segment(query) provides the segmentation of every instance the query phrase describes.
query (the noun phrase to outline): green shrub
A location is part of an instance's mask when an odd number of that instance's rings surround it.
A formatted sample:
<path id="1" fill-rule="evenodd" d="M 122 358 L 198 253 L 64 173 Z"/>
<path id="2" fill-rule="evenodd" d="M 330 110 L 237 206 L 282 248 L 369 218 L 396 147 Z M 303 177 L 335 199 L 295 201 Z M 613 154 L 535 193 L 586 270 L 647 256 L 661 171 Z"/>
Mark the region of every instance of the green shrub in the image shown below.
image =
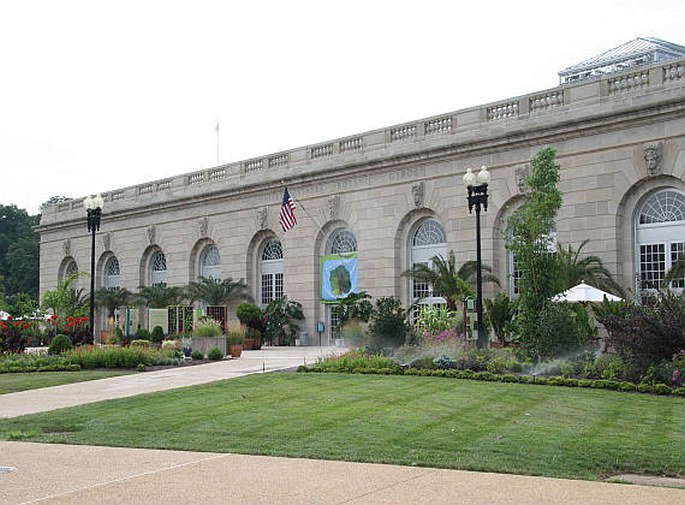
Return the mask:
<path id="1" fill-rule="evenodd" d="M 263 325 L 262 322 L 262 309 L 254 303 L 244 302 L 237 306 L 236 311 L 236 316 L 240 322 L 250 328 L 261 330 Z"/>
<path id="2" fill-rule="evenodd" d="M 140 327 L 137 331 L 136 335 L 137 339 L 142 340 L 149 340 L 150 338 L 150 333 L 148 330 L 141 328 Z"/>
<path id="3" fill-rule="evenodd" d="M 193 360 L 203 360 L 205 357 L 204 353 L 201 351 L 197 350 L 193 350 L 190 355 Z"/>
<path id="4" fill-rule="evenodd" d="M 139 363 L 136 368 L 138 372 L 143 372 L 147 370 L 147 366 L 143 363 Z"/>
<path id="5" fill-rule="evenodd" d="M 376 307 L 373 313 L 369 327 L 370 338 L 368 348 L 375 352 L 381 352 L 388 348 L 397 348 L 405 343 L 410 329 L 406 321 L 406 314 L 401 305 L 401 301 L 394 297 L 381 297 L 376 300 Z"/>
<path id="6" fill-rule="evenodd" d="M 53 355 L 57 355 L 62 354 L 74 348 L 71 339 L 67 335 L 61 334 L 57 334 L 52 340 L 49 346 L 48 350 L 48 354 Z"/>
<path id="7" fill-rule="evenodd" d="M 164 339 L 164 332 L 162 327 L 160 326 L 155 326 L 150 336 L 150 338 L 151 342 L 161 344 Z"/>
<path id="8" fill-rule="evenodd" d="M 208 359 L 216 361 L 219 360 L 223 359 L 224 355 L 222 351 L 217 347 L 214 347 L 209 351 L 207 355 Z"/>

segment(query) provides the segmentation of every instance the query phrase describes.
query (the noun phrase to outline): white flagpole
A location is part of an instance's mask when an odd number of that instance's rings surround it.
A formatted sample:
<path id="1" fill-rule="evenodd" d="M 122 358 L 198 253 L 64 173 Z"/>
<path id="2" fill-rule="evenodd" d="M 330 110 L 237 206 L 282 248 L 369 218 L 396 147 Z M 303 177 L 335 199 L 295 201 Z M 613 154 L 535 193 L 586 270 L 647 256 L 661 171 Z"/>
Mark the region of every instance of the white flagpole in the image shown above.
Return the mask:
<path id="1" fill-rule="evenodd" d="M 219 131 L 220 129 L 219 122 L 218 119 L 216 125 L 215 130 L 217 139 L 216 140 L 217 144 L 216 148 L 217 152 L 217 166 L 219 166 L 220 162 L 219 150 L 220 146 L 219 137 Z"/>

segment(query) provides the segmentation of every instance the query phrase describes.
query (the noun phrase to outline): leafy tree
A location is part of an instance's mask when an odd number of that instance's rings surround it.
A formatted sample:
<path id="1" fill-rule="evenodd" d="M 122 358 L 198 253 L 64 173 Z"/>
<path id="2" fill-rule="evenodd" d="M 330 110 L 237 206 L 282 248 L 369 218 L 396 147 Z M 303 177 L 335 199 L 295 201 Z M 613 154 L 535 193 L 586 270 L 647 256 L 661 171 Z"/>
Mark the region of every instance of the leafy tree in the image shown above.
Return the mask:
<path id="1" fill-rule="evenodd" d="M 530 190 L 525 196 L 524 204 L 512 214 L 508 222 L 510 240 L 507 245 L 512 250 L 521 271 L 518 320 L 521 330 L 521 342 L 525 349 L 534 357 L 549 356 L 551 349 L 547 346 L 546 329 L 541 326 L 543 316 L 547 310 L 551 310 L 551 297 L 564 290 L 564 283 L 559 271 L 559 262 L 549 250 L 549 238 L 554 228 L 554 219 L 561 205 L 561 191 L 557 188 L 560 167 L 555 163 L 556 151 L 552 148 L 544 148 L 531 161 L 531 174 L 527 181 Z"/>
<path id="2" fill-rule="evenodd" d="M 26 293 L 36 300 L 38 296 L 39 262 L 39 244 L 36 236 L 27 236 L 18 238 L 10 244 L 5 255 L 5 263 L 7 270 L 7 277 L 5 281 L 5 286 L 7 293 L 13 294 L 20 293 Z"/>
<path id="3" fill-rule="evenodd" d="M 247 286 L 243 280 L 234 281 L 230 278 L 219 280 L 211 278 L 199 277 L 198 282 L 191 282 L 189 287 L 188 294 L 189 298 L 202 301 L 208 305 L 228 305 L 235 301 L 250 300 L 251 298 L 247 291 Z"/>
<path id="4" fill-rule="evenodd" d="M 151 286 L 146 286 L 140 287 L 135 299 L 138 304 L 146 306 L 148 308 L 165 308 L 172 306 L 181 305 L 186 298 L 185 288 L 179 287 L 169 287 L 164 284 L 156 284 Z"/>
<path id="5" fill-rule="evenodd" d="M 473 261 L 467 261 L 457 270 L 454 252 L 450 250 L 447 261 L 440 255 L 431 258 L 432 265 L 422 264 L 417 264 L 402 274 L 417 281 L 429 283 L 433 286 L 433 295 L 445 298 L 447 306 L 450 311 L 456 311 L 460 303 L 468 296 L 473 296 L 475 289 L 477 263 Z M 488 265 L 481 265 L 482 271 L 484 271 L 483 282 L 492 282 L 499 286 L 499 280 L 491 274 L 492 270 Z"/>
<path id="6" fill-rule="evenodd" d="M 6 206 L 0 205 L 0 275 L 3 279 L 3 289 L 7 295 L 25 291 L 36 298 L 38 291 L 39 239 L 37 234 L 31 228 L 39 223 L 39 216 L 29 216 L 25 210 L 19 209 L 14 205 Z"/>
<path id="7" fill-rule="evenodd" d="M 585 239 L 576 250 L 569 244 L 565 250 L 559 242 L 557 249 L 556 258 L 559 264 L 559 270 L 563 283 L 562 291 L 584 282 L 603 290 L 625 298 L 625 292 L 613 279 L 610 273 L 604 266 L 600 258 L 593 255 L 582 257 L 580 255 L 582 250 L 589 241 L 589 239 Z"/>
<path id="8" fill-rule="evenodd" d="M 25 316 L 30 316 L 36 313 L 38 309 L 36 301 L 29 293 L 15 293 L 5 298 L 5 299 L 2 305 L 7 312 L 15 318 L 19 318 Z"/>

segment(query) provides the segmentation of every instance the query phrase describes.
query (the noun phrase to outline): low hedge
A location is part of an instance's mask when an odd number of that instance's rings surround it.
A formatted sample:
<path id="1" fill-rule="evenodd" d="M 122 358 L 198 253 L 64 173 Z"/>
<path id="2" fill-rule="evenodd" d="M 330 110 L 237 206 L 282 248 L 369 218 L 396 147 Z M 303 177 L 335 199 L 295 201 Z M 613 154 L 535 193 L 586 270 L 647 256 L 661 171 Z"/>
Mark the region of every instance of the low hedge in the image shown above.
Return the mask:
<path id="1" fill-rule="evenodd" d="M 335 360 L 319 363 L 310 367 L 302 365 L 298 368 L 298 372 L 307 373 L 355 373 L 389 375 L 400 375 L 430 377 L 438 377 L 496 382 L 571 387 L 605 389 L 622 392 L 635 392 L 662 395 L 672 395 L 685 397 L 685 387 L 673 388 L 663 384 L 635 384 L 630 382 L 607 380 L 596 380 L 567 378 L 559 376 L 545 377 L 537 376 L 506 374 L 497 374 L 489 372 L 476 372 L 469 370 L 403 368 L 399 366 L 386 366 L 375 368 L 370 366 L 364 367 L 349 367 L 349 362 L 344 366 L 324 365 L 324 363 L 334 363 Z"/>

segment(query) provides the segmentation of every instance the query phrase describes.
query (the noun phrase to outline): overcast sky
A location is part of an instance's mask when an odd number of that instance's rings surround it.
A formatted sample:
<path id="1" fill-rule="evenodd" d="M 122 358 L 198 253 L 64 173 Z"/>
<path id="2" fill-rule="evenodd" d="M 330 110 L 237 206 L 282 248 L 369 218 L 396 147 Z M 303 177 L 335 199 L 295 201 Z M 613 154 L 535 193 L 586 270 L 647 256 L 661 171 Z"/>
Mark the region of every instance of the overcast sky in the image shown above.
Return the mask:
<path id="1" fill-rule="evenodd" d="M 221 165 L 558 86 L 558 71 L 638 37 L 654 37 L 685 45 L 685 5 L 682 0 L 605 0 L 490 2 L 376 0 L 290 1 L 3 0 L 0 4 L 0 205 L 14 204 L 36 215 L 41 203 L 53 196 L 81 197 L 217 165 L 217 120 Z"/>

